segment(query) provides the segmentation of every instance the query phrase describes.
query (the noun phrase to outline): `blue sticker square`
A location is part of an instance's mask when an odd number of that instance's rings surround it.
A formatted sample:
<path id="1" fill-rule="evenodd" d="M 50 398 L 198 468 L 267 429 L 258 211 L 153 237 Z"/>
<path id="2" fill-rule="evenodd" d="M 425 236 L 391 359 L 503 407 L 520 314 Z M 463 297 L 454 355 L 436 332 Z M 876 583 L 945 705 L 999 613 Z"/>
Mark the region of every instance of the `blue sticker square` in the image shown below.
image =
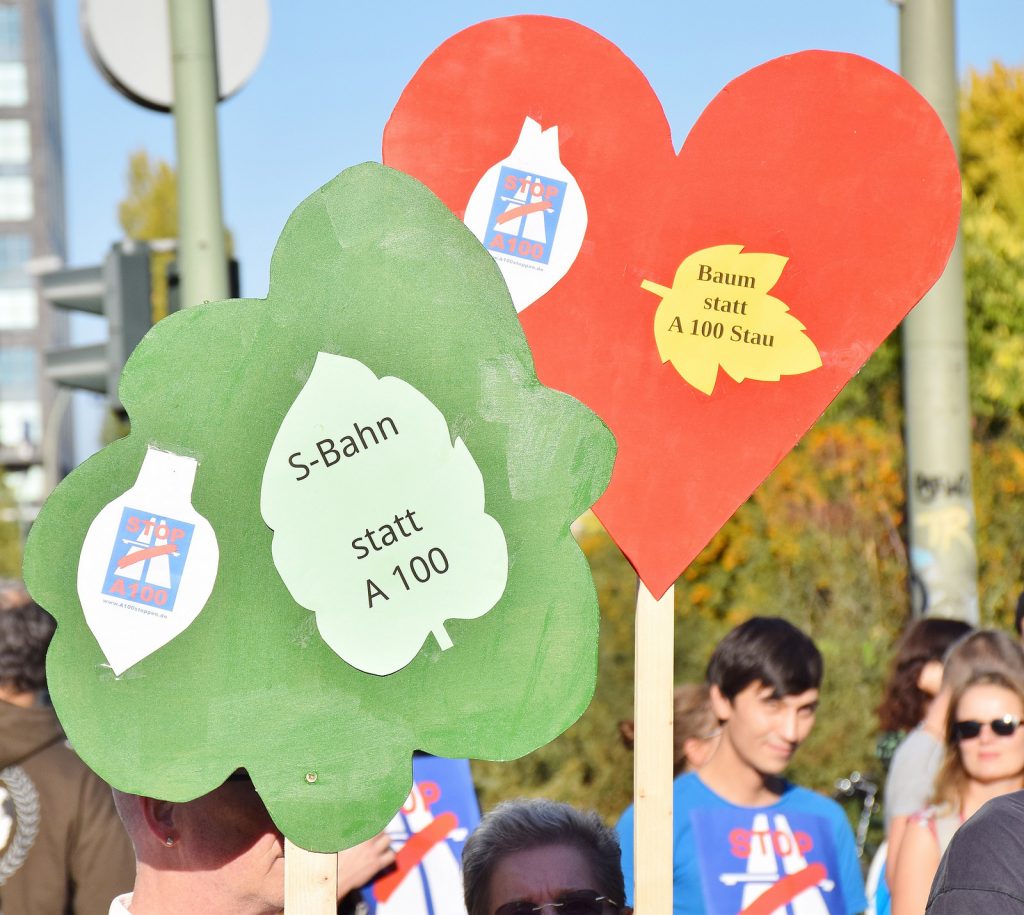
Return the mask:
<path id="1" fill-rule="evenodd" d="M 194 530 L 193 524 L 129 507 L 125 507 L 119 524 L 101 593 L 167 612 L 173 610 Z"/>
<path id="2" fill-rule="evenodd" d="M 553 247 L 568 183 L 537 174 L 502 166 L 487 226 L 485 246 L 494 254 L 503 253 L 527 262 L 548 264 Z"/>

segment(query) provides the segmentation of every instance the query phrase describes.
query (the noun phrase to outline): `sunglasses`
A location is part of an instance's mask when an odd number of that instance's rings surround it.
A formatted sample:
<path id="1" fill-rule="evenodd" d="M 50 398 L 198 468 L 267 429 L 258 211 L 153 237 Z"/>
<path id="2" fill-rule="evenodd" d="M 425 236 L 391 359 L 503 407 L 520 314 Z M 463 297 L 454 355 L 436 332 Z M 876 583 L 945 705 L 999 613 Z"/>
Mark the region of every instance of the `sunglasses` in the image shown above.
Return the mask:
<path id="1" fill-rule="evenodd" d="M 621 906 L 609 898 L 590 890 L 575 890 L 563 894 L 550 902 L 538 904 L 523 900 L 510 902 L 500 906 L 493 915 L 532 915 L 550 910 L 554 911 L 557 915 L 603 915 L 607 905 L 617 912 L 621 910 Z"/>
<path id="2" fill-rule="evenodd" d="M 1019 718 L 1009 715 L 1004 715 L 1003 717 L 987 722 L 980 722 L 976 720 L 955 721 L 952 730 L 953 737 L 956 742 L 978 738 L 984 725 L 988 724 L 994 734 L 1001 737 L 1008 737 L 1013 735 L 1021 723 Z"/>

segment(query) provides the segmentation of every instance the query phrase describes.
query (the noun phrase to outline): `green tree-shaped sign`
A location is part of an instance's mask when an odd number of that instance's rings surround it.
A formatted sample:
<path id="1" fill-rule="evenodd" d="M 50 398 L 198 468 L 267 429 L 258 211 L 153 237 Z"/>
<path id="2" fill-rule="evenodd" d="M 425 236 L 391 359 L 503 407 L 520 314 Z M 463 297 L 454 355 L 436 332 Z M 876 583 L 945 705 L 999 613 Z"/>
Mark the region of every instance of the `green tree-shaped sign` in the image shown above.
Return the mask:
<path id="1" fill-rule="evenodd" d="M 301 204 L 287 223 L 273 257 L 268 298 L 211 303 L 176 314 L 153 328 L 128 362 L 120 388 L 133 431 L 83 464 L 55 491 L 32 529 L 24 571 L 32 593 L 60 622 L 47 664 L 54 704 L 78 753 L 105 779 L 125 791 L 182 801 L 210 791 L 237 767 L 247 768 L 278 826 L 296 843 L 321 852 L 347 847 L 382 828 L 410 790 L 412 750 L 499 760 L 519 757 L 555 737 L 580 715 L 591 698 L 596 674 L 598 609 L 586 562 L 569 533 L 569 523 L 598 498 L 609 480 L 615 444 L 604 425 L 578 401 L 540 385 L 517 316 L 496 264 L 464 226 L 423 185 L 397 172 L 370 163 L 346 171 Z"/>

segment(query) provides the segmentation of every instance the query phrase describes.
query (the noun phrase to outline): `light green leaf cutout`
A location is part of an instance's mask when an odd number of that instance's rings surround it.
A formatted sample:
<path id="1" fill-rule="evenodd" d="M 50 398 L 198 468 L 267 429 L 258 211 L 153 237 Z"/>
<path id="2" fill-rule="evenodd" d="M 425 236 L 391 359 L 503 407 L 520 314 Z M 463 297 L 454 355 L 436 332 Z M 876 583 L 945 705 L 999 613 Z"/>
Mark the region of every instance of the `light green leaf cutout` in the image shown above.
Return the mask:
<path id="1" fill-rule="evenodd" d="M 339 656 L 357 668 L 378 675 L 391 674 L 410 663 L 431 631 L 443 650 L 453 645 L 442 623 L 449 618 L 478 618 L 497 603 L 507 582 L 508 560 L 504 536 L 497 522 L 485 513 L 482 475 L 460 438 L 453 445 L 443 414 L 413 387 L 394 377 L 379 379 L 358 361 L 320 352 L 309 380 L 287 414 L 271 450 L 263 480 L 261 514 L 275 532 L 272 556 L 295 601 L 317 613 L 318 631 Z M 311 535 L 308 521 L 325 505 L 335 506 L 336 521 Z"/>
<path id="2" fill-rule="evenodd" d="M 492 257 L 427 188 L 403 174 L 369 163 L 346 171 L 304 201 L 290 217 L 274 253 L 268 298 L 209 303 L 176 314 L 154 326 L 128 362 L 119 390 L 133 431 L 77 468 L 49 498 L 33 527 L 26 550 L 25 576 L 32 594 L 60 623 L 47 660 L 51 696 L 74 748 L 101 776 L 122 790 L 178 801 L 203 795 L 239 766 L 247 768 L 278 826 L 297 844 L 324 852 L 350 846 L 382 829 L 409 793 L 412 750 L 499 760 L 516 758 L 549 741 L 576 720 L 591 699 L 596 674 L 598 609 L 588 566 L 568 526 L 601 495 L 610 476 L 615 444 L 606 427 L 578 401 L 539 384 L 515 309 Z M 214 588 L 193 622 L 116 677 L 84 616 L 75 584 L 83 540 L 97 514 L 133 487 L 149 448 L 198 462 L 190 504 L 213 528 L 219 553 Z M 288 454 L 316 457 L 316 442 L 401 409 L 398 437 L 348 459 L 349 470 L 363 457 L 377 466 L 364 487 L 353 478 L 301 501 L 285 484 L 268 487 L 267 524 L 260 506 L 265 474 L 276 472 L 275 439 L 288 443 L 300 400 L 315 390 L 311 403 L 324 417 L 324 433 L 300 438 Z M 325 572 L 349 582 L 354 564 L 399 581 L 390 570 L 435 546 L 451 551 L 449 570 L 416 587 L 462 585 L 458 599 L 402 603 L 394 593 L 367 613 L 365 583 L 328 605 L 322 601 Z M 422 529 L 359 562 L 351 541 L 393 521 L 409 510 Z M 321 354 L 352 371 L 349 383 L 309 384 Z M 309 568 L 310 594 L 305 594 L 300 568 L 303 537 L 306 550 L 325 549 Z M 391 468 L 388 449 L 406 441 L 417 445 Z M 434 635 L 443 631 L 453 646 L 444 650 Z M 271 504 L 289 491 L 292 506 Z"/>

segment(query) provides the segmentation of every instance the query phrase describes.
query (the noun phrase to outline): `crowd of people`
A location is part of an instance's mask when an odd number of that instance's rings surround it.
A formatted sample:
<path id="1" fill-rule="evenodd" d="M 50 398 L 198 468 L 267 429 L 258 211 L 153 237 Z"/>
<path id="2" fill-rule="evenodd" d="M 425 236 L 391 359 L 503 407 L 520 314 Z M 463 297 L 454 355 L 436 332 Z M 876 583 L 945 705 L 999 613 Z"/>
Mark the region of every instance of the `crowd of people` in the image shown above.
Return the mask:
<path id="1" fill-rule="evenodd" d="M 931 915 L 1024 913 L 1024 876 L 1016 865 L 1024 840 L 1024 652 L 1017 637 L 951 620 L 927 618 L 912 623 L 899 643 L 878 715 L 883 737 L 878 754 L 888 769 L 884 795 L 885 831 L 880 879 L 865 893 L 861 862 L 847 815 L 835 801 L 785 779 L 785 770 L 814 725 L 824 669 L 821 653 L 807 635 L 784 619 L 756 617 L 736 627 L 714 648 L 704 683 L 679 685 L 675 693 L 673 903 L 675 915 L 694 913 Z M 191 802 L 175 803 L 111 791 L 69 748 L 45 693 L 44 656 L 55 625 L 17 583 L 0 584 L 0 914 L 5 915 L 165 915 L 188 912 L 270 915 L 284 906 L 284 841 L 244 769 L 212 792 Z M 467 915 L 628 915 L 634 910 L 633 808 L 627 809 L 613 830 L 597 815 L 554 800 L 506 801 L 487 813 L 466 842 L 461 861 Z M 338 856 L 339 912 L 356 912 L 353 891 L 395 863 L 387 835 L 382 834 Z M 622 739 L 632 745 L 632 723 L 622 723 Z"/>

